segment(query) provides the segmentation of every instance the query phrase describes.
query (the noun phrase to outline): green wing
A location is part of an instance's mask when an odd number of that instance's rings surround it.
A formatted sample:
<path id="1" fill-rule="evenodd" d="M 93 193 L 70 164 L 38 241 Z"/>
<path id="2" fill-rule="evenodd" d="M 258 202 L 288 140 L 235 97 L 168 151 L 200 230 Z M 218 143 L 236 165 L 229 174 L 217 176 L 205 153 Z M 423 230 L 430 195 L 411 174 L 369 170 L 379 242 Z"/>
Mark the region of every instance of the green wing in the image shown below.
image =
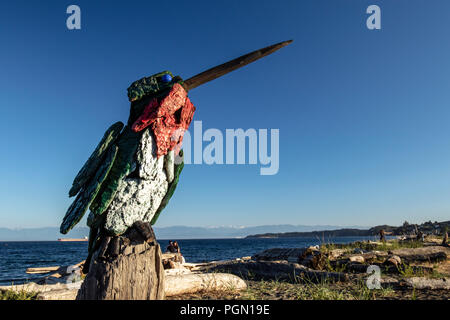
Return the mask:
<path id="1" fill-rule="evenodd" d="M 130 126 L 126 126 L 117 142 L 118 150 L 117 156 L 109 175 L 103 184 L 97 198 L 91 203 L 90 210 L 96 215 L 100 215 L 105 212 L 113 199 L 118 187 L 119 183 L 124 177 L 130 173 L 133 159 L 139 144 L 141 133 L 137 133 L 131 130 Z"/>
<path id="2" fill-rule="evenodd" d="M 103 183 L 111 169 L 115 161 L 116 156 L 118 152 L 118 146 L 113 145 L 108 151 L 104 160 L 93 177 L 85 184 L 72 204 L 69 208 L 64 218 L 59 231 L 63 234 L 68 233 L 82 218 L 90 205 L 97 195 Z"/>
<path id="3" fill-rule="evenodd" d="M 75 178 L 72 187 L 69 192 L 69 197 L 75 196 L 86 184 L 95 173 L 103 160 L 111 145 L 115 142 L 119 135 L 124 125 L 122 122 L 118 122 L 109 127 L 105 133 L 102 139 L 90 157 L 86 162 Z"/>

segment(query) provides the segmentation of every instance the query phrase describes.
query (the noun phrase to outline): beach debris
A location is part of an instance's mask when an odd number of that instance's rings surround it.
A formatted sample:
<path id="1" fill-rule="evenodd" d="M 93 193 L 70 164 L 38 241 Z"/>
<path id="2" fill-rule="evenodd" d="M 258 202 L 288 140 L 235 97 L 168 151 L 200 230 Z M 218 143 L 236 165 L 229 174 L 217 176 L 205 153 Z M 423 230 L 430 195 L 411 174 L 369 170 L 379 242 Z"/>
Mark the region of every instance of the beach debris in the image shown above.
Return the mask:
<path id="1" fill-rule="evenodd" d="M 175 296 L 183 294 L 187 294 L 210 291 L 231 291 L 235 292 L 247 289 L 246 281 L 235 275 L 222 273 L 192 273 L 187 270 L 174 269 L 165 271 L 165 296 Z M 67 286 L 59 285 L 52 285 L 40 286 L 36 285 L 27 287 L 28 292 L 40 292 L 37 297 L 38 300 L 75 300 L 79 291 L 80 284 Z"/>
<path id="2" fill-rule="evenodd" d="M 336 282 L 343 281 L 348 281 L 349 278 L 347 274 L 336 272 L 331 272 L 316 270 L 306 267 L 297 263 L 291 263 L 284 260 L 278 261 L 259 261 L 249 260 L 251 261 L 238 262 L 232 261 L 232 262 L 220 264 L 207 268 L 206 271 L 221 272 L 231 273 L 240 276 L 251 275 L 250 280 L 275 280 L 292 281 L 292 282 L 305 280 L 317 283 L 324 281 Z"/>
<path id="3" fill-rule="evenodd" d="M 184 268 L 166 269 L 164 271 L 166 277 L 170 275 L 177 275 L 192 274 L 193 272 L 188 268 L 182 267 Z"/>
<path id="4" fill-rule="evenodd" d="M 450 290 L 450 278 L 446 278 L 446 277 L 438 279 L 432 279 L 421 277 L 410 277 L 412 278 L 407 278 L 405 281 L 408 286 L 412 288 L 419 289 L 429 289 L 436 290 L 441 289 Z"/>
<path id="5" fill-rule="evenodd" d="M 169 261 L 167 265 L 164 266 L 164 269 L 184 269 L 183 264 L 179 262 Z"/>
<path id="6" fill-rule="evenodd" d="M 345 282 L 337 285 L 351 286 L 367 276 L 367 268 L 371 265 L 379 266 L 382 271 L 381 286 L 395 290 L 449 290 L 449 260 L 440 261 L 440 255 L 448 253 L 448 248 L 436 245 L 416 248 L 393 249 L 389 251 L 376 250 L 360 252 L 349 248 L 334 252 L 325 250 L 318 251 L 317 247 L 301 248 L 280 248 L 268 249 L 253 256 L 226 260 L 201 263 L 184 263 L 181 253 L 165 253 L 160 256 L 161 266 L 160 270 L 164 275 L 166 288 L 163 293 L 167 296 L 175 296 L 194 293 L 204 294 L 210 291 L 236 291 L 245 289 L 247 281 L 274 280 L 299 284 Z M 48 276 L 37 283 L 27 285 L 29 290 L 40 293 L 37 299 L 74 299 L 76 290 L 81 286 L 81 280 L 67 286 L 68 273 L 81 264 L 65 267 L 43 267 L 28 269 L 33 273 L 44 272 L 51 273 L 57 270 L 66 275 L 60 279 Z M 143 248 L 147 249 L 155 246 L 153 242 L 147 243 L 143 234 L 135 227 L 126 232 L 130 238 L 119 237 L 119 256 L 113 259 L 110 254 L 114 236 L 106 247 L 103 263 L 113 263 L 125 255 L 140 254 Z M 328 259 L 324 269 L 319 263 L 314 267 L 312 261 L 321 257 Z M 288 261 L 295 257 L 309 266 Z M 432 266 L 424 257 L 435 259 Z M 11 290 L 12 286 L 0 287 L 0 290 Z M 25 286 L 14 286 L 20 291 Z M 123 246 L 124 240 L 128 240 L 127 246 Z M 282 260 L 268 260 L 282 257 Z M 401 257 L 394 253 L 402 253 Z M 130 281 L 126 277 L 123 281 Z"/>
<path id="7" fill-rule="evenodd" d="M 350 256 L 348 259 L 349 262 L 363 264 L 365 263 L 365 261 L 364 257 L 360 255 L 355 255 L 357 256 Z"/>
<path id="8" fill-rule="evenodd" d="M 272 261 L 285 260 L 291 262 L 297 263 L 307 249 L 308 248 L 272 248 L 263 251 L 252 256 L 252 259 L 259 261 Z"/>
<path id="9" fill-rule="evenodd" d="M 59 266 L 55 266 L 51 267 L 42 267 L 28 268 L 26 269 L 26 273 L 31 274 L 41 274 L 58 271 L 61 267 Z"/>
<path id="10" fill-rule="evenodd" d="M 353 251 L 354 254 L 363 254 L 367 252 L 367 251 L 364 250 L 360 248 L 355 248 Z"/>
<path id="11" fill-rule="evenodd" d="M 340 257 L 346 253 L 348 251 L 345 249 L 333 249 L 328 252 L 328 257 L 331 259 L 336 259 Z"/>
<path id="12" fill-rule="evenodd" d="M 401 265 L 402 263 L 402 261 L 400 257 L 396 255 L 392 255 L 388 257 L 384 262 L 385 265 L 389 265 L 397 267 Z"/>
<path id="13" fill-rule="evenodd" d="M 74 265 L 66 266 L 61 266 L 41 267 L 37 267 L 27 268 L 26 271 L 27 274 L 41 274 L 52 273 L 52 274 L 48 276 L 51 277 L 60 278 L 72 274 L 74 270 L 82 269 L 84 265 L 85 261 L 85 260 Z"/>
<path id="14" fill-rule="evenodd" d="M 78 292 L 80 290 L 76 289 L 62 289 L 58 290 L 53 290 L 45 292 L 42 292 L 37 295 L 37 300 L 75 300 Z"/>
<path id="15" fill-rule="evenodd" d="M 162 258 L 164 262 L 169 260 L 179 262 L 181 263 L 182 261 L 182 257 L 181 253 L 175 252 L 176 253 L 167 252 L 162 254 Z"/>
<path id="16" fill-rule="evenodd" d="M 227 273 L 206 273 L 202 274 L 194 274 L 172 275 L 166 276 L 165 283 L 165 292 L 166 296 L 173 296 L 183 294 L 200 292 L 205 291 L 236 291 L 245 290 L 247 286 L 246 282 L 239 277 L 235 275 Z"/>
<path id="17" fill-rule="evenodd" d="M 186 265 L 183 259 L 183 262 L 180 262 L 171 260 L 167 261 L 163 261 L 163 266 L 165 271 L 168 270 L 176 269 L 183 270 L 187 270 L 191 271 L 191 268 Z"/>
<path id="18" fill-rule="evenodd" d="M 380 283 L 383 288 L 386 288 L 391 287 L 399 285 L 399 280 L 393 277 L 389 276 L 383 275 L 380 280 Z"/>
<path id="19" fill-rule="evenodd" d="M 304 266 L 306 266 L 316 270 L 322 270 L 327 264 L 327 257 L 325 254 L 321 253 L 318 247 L 314 246 L 310 246 L 305 250 L 299 258 L 297 262 L 298 263 Z"/>
<path id="20" fill-rule="evenodd" d="M 78 290 L 81 286 L 81 281 L 77 282 L 71 283 L 64 283 L 58 282 L 60 283 L 44 284 L 39 284 L 35 282 L 30 282 L 25 284 L 17 285 L 4 286 L 0 286 L 0 291 L 7 291 L 11 290 L 13 291 L 22 292 L 22 291 L 31 293 L 32 292 L 47 292 L 57 290 Z"/>
<path id="21" fill-rule="evenodd" d="M 392 250 L 392 254 L 397 256 L 401 258 L 404 262 L 408 263 L 415 262 L 436 262 L 445 261 L 450 254 L 450 249 L 440 246 L 427 246 L 429 247 L 409 248 L 405 248 Z"/>
<path id="22" fill-rule="evenodd" d="M 371 251 L 368 253 L 376 255 L 376 257 L 385 257 L 389 256 L 388 252 L 384 251 L 383 251 L 373 250 L 375 251 Z"/>
<path id="23" fill-rule="evenodd" d="M 361 256 L 363 257 L 366 263 L 371 263 L 377 261 L 379 259 L 381 260 L 380 256 L 379 256 L 373 252 L 367 252 L 360 255 Z"/>

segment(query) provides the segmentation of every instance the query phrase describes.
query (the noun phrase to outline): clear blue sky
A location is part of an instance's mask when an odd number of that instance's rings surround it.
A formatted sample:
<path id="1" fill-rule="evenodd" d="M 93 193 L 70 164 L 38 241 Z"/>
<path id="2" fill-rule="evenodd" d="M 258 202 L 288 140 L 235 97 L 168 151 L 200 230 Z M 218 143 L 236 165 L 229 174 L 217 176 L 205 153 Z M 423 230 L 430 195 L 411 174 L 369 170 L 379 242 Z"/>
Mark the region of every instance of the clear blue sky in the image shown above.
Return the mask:
<path id="1" fill-rule="evenodd" d="M 0 227 L 25 227 L 58 226 L 71 200 L 67 194 L 75 175 L 93 150 L 108 126 L 117 120 L 126 121 L 130 110 L 125 90 L 133 80 L 167 69 L 187 78 L 203 70 L 258 48 L 287 39 L 295 39 L 294 43 L 273 55 L 190 92 L 190 97 L 197 108 L 194 120 L 203 120 L 203 128 L 280 128 L 280 170 L 276 176 L 259 176 L 259 165 L 189 165 L 185 167 L 177 191 L 158 222 L 159 226 L 182 225 L 200 226 L 223 225 L 300 224 L 370 225 L 450 219 L 450 1 L 298 1 L 249 0 L 245 1 L 3 1 L 0 5 L 0 178 Z M 66 27 L 66 7 L 71 4 L 80 5 L 82 12 L 82 31 L 69 31 Z M 372 4 L 380 5 L 382 12 L 382 30 L 369 31 L 366 27 L 366 8 Z"/>

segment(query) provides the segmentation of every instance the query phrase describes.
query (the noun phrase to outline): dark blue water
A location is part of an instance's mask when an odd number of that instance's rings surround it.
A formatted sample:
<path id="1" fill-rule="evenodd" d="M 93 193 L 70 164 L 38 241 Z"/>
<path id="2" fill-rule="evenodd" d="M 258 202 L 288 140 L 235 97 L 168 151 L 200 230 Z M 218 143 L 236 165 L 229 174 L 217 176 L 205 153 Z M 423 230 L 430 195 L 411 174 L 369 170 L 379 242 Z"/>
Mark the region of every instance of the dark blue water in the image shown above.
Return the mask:
<path id="1" fill-rule="evenodd" d="M 29 275 L 24 272 L 28 267 L 65 266 L 78 263 L 86 258 L 87 252 L 87 242 L 64 242 L 51 241 L 47 242 L 0 242 L 0 285 L 7 285 L 13 282 L 17 284 L 36 279 L 40 277 L 39 275 Z M 322 244 L 324 240 L 316 238 L 278 238 L 276 239 L 222 239 L 178 240 L 183 255 L 187 262 L 203 262 L 217 260 L 224 260 L 253 255 L 268 248 L 288 248 L 303 247 Z M 361 240 L 374 240 L 376 237 L 340 237 L 325 239 L 325 243 L 346 243 Z M 163 252 L 168 245 L 168 240 L 159 240 Z"/>

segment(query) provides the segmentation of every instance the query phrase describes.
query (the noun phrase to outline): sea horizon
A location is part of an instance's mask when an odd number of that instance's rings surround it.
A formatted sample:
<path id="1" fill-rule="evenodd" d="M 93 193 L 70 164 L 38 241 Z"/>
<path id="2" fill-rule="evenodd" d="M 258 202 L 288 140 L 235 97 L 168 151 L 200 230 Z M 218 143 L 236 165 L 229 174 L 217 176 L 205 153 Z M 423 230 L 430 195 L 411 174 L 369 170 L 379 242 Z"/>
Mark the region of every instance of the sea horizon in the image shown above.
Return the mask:
<path id="1" fill-rule="evenodd" d="M 0 241 L 0 285 L 17 284 L 37 280 L 45 275 L 34 276 L 26 274 L 26 269 L 33 267 L 64 266 L 74 265 L 86 259 L 88 242 L 33 241 Z M 239 239 L 235 238 L 217 239 L 170 239 L 178 241 L 181 251 L 187 262 L 197 263 L 235 259 L 253 255 L 270 248 L 287 248 L 306 247 L 328 243 L 347 243 L 358 241 L 376 240 L 376 236 L 352 237 L 328 237 L 325 242 L 315 237 L 283 238 L 249 238 Z M 166 251 L 169 239 L 157 239 L 162 252 Z"/>

